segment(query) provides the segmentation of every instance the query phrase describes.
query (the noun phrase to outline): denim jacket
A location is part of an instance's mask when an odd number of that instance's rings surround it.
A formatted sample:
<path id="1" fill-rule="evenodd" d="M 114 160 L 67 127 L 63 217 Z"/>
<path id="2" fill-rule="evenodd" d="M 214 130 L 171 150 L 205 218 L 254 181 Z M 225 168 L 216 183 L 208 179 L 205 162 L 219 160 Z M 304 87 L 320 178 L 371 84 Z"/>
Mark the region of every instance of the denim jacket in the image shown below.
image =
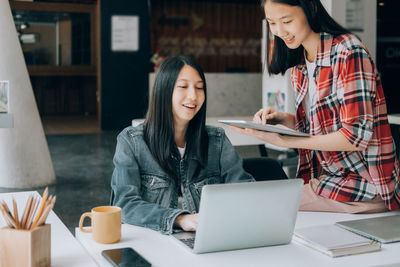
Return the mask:
<path id="1" fill-rule="evenodd" d="M 242 160 L 236 152 L 222 129 L 217 127 L 205 126 L 209 137 L 208 154 L 208 160 L 205 168 L 200 168 L 196 154 L 185 154 L 183 158 L 170 156 L 176 167 L 176 172 L 179 177 L 173 177 L 165 172 L 154 159 L 143 137 L 143 124 L 136 127 L 128 127 L 121 132 L 117 138 L 117 146 L 113 161 L 115 166 L 111 182 L 112 191 L 111 204 L 122 208 L 122 222 L 145 227 L 159 231 L 164 234 L 170 234 L 173 230 L 173 223 L 178 215 L 198 212 L 202 187 L 207 184 L 230 183 L 254 181 L 253 177 L 242 169 Z M 178 197 L 180 189 L 183 188 L 182 209 L 178 209 Z"/>

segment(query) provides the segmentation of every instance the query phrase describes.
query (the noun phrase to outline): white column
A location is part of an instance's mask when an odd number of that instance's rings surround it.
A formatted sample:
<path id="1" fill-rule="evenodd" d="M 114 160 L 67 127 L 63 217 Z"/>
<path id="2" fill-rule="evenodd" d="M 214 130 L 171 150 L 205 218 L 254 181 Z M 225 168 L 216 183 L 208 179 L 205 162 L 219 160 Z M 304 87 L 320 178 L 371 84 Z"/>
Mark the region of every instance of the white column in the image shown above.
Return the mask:
<path id="1" fill-rule="evenodd" d="M 345 28 L 348 28 L 361 39 L 369 51 L 374 61 L 376 61 L 377 27 L 377 0 L 321 0 L 327 10 L 334 19 Z M 361 29 L 355 30 L 351 29 L 352 25 L 349 25 L 349 21 L 345 16 L 355 16 L 355 18 L 359 19 L 359 23 L 361 24 Z M 359 12 L 360 10 L 360 14 L 356 14 L 358 9 Z"/>
<path id="2" fill-rule="evenodd" d="M 284 112 L 295 113 L 295 94 L 291 84 L 290 74 L 291 75 L 290 69 L 286 71 L 285 75 L 269 75 L 265 65 L 264 64 L 266 49 L 267 33 L 266 20 L 264 19 L 262 23 L 262 36 L 261 49 L 263 70 L 262 91 L 262 106 L 265 107 L 269 106 L 275 109 L 279 109 L 277 107 L 269 105 L 268 102 L 270 101 L 275 102 L 270 99 L 277 93 L 277 101 L 279 100 L 283 101 L 283 106 L 280 106 Z"/>
<path id="3" fill-rule="evenodd" d="M 27 188 L 43 186 L 55 182 L 55 175 L 43 129 L 34 97 L 32 88 L 19 41 L 17 35 L 8 0 L 0 0 L 0 80 L 9 80 L 10 91 L 9 100 L 9 113 L 13 114 L 14 120 L 14 128 L 0 128 L 0 187 L 17 188 Z"/>

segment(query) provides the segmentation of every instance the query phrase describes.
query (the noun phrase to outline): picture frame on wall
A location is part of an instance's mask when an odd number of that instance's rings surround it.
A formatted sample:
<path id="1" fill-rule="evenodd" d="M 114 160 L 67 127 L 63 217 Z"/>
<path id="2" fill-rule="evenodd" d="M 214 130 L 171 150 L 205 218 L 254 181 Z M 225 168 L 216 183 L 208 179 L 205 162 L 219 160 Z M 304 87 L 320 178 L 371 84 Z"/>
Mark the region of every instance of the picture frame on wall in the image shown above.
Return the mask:
<path id="1" fill-rule="evenodd" d="M 3 81 L 0 81 L 0 113 L 9 113 L 9 81 Z"/>

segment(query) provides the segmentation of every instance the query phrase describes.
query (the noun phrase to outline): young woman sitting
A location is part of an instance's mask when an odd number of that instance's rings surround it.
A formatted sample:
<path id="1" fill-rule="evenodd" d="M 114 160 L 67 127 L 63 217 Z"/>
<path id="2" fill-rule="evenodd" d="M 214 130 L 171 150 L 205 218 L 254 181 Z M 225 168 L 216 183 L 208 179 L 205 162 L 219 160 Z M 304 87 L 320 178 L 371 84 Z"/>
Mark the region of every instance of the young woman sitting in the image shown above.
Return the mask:
<path id="1" fill-rule="evenodd" d="M 159 69 L 152 92 L 145 122 L 137 127 L 129 127 L 123 130 L 118 136 L 114 162 L 115 167 L 111 181 L 112 193 L 112 204 L 122 208 L 122 222 L 150 228 L 165 234 L 171 234 L 175 226 L 186 231 L 196 230 L 197 226 L 199 206 L 202 187 L 207 184 L 246 182 L 254 181 L 253 177 L 244 171 L 242 167 L 242 160 L 236 152 L 222 129 L 205 125 L 206 115 L 206 81 L 203 71 L 197 63 L 183 55 L 165 59 Z"/>

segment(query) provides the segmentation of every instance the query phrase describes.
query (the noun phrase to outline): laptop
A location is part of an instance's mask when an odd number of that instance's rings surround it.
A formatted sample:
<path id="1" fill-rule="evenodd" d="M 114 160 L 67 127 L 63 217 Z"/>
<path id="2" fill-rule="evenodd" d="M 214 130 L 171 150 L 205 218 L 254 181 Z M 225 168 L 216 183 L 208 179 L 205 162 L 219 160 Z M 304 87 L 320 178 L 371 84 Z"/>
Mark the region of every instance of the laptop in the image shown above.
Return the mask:
<path id="1" fill-rule="evenodd" d="M 303 184 L 303 179 L 289 179 L 285 180 L 209 185 L 205 185 L 202 190 L 199 212 L 198 228 L 196 232 L 180 232 L 171 235 L 196 254 L 203 253 L 232 250 L 267 246 L 288 244 L 291 240 L 296 220 Z"/>
<path id="2" fill-rule="evenodd" d="M 400 241 L 400 215 L 394 215 L 390 216 L 378 217 L 356 220 L 344 221 L 337 222 L 336 225 L 358 234 L 374 240 L 378 241 L 382 243 L 389 243 L 396 242 Z"/>

